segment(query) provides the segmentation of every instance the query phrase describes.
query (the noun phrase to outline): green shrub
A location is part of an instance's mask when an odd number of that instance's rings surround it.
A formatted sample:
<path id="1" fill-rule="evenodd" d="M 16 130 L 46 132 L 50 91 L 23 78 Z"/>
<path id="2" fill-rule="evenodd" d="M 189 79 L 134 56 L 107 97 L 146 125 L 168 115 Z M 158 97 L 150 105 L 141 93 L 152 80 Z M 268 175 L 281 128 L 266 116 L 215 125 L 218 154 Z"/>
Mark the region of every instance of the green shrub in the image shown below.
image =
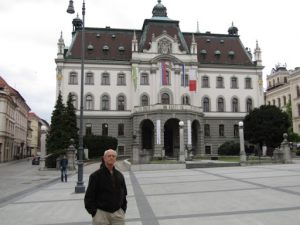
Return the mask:
<path id="1" fill-rule="evenodd" d="M 224 143 L 219 147 L 218 152 L 219 155 L 239 155 L 240 153 L 240 144 L 233 141 L 228 141 Z"/>
<path id="2" fill-rule="evenodd" d="M 296 154 L 298 156 L 300 156 L 300 149 L 297 149 Z"/>
<path id="3" fill-rule="evenodd" d="M 116 138 L 108 136 L 92 135 L 88 135 L 83 138 L 84 147 L 88 149 L 89 151 L 89 158 L 97 158 L 101 156 L 103 156 L 104 151 L 108 149 L 116 149 L 118 145 L 118 141 Z"/>

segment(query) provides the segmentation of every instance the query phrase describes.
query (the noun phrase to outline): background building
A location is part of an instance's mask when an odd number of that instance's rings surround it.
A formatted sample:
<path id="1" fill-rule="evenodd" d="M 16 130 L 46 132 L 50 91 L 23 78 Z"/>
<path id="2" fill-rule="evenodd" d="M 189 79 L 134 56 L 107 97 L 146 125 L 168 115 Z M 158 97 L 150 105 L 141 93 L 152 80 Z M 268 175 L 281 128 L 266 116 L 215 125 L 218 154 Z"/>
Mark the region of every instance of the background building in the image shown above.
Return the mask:
<path id="1" fill-rule="evenodd" d="M 154 157 L 164 155 L 172 157 L 178 156 L 179 146 L 179 121 L 184 121 L 184 143 L 190 148 L 194 148 L 196 154 L 216 154 L 220 145 L 229 140 L 238 140 L 238 124 L 251 109 L 258 107 L 264 103 L 263 91 L 261 51 L 257 42 L 254 51 L 254 60 L 249 49 L 244 47 L 238 35 L 238 28 L 233 25 L 229 27 L 227 34 L 181 32 L 178 21 L 167 18 L 167 8 L 158 1 L 152 11 L 152 18 L 145 19 L 141 30 L 102 28 L 85 28 L 85 41 L 84 108 L 84 134 L 107 135 L 117 137 L 119 142 L 118 151 L 119 155 L 127 155 L 132 156 L 132 144 L 137 145 L 140 150 L 145 149 Z M 58 52 L 56 60 L 57 68 L 57 95 L 60 91 L 65 102 L 69 93 L 73 93 L 75 106 L 79 112 L 80 92 L 80 82 L 81 34 L 82 22 L 78 17 L 73 20 L 72 42 L 66 49 L 62 34 L 58 42 Z"/>
<path id="2" fill-rule="evenodd" d="M 28 113 L 30 109 L 26 102 L 20 94 L 20 93 L 6 83 L 6 81 L 0 76 L 0 162 L 8 161 L 25 157 L 28 155 L 27 148 L 27 133 Z"/>
<path id="3" fill-rule="evenodd" d="M 271 74 L 267 76 L 267 89 L 265 94 L 265 98 L 266 104 L 270 105 L 274 105 L 284 110 L 286 110 L 287 103 L 291 102 L 292 112 L 293 132 L 300 134 L 300 68 L 298 67 L 293 70 L 287 70 L 286 65 L 278 65 L 272 70 Z"/>

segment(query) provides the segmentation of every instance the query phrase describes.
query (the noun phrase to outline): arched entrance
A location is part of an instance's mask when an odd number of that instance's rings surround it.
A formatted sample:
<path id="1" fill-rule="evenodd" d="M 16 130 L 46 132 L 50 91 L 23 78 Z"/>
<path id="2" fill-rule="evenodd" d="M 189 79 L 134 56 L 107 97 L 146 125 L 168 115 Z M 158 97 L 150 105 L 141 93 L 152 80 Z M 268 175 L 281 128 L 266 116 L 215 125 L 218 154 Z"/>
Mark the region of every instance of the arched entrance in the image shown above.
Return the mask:
<path id="1" fill-rule="evenodd" d="M 199 148 L 200 148 L 200 123 L 196 120 L 195 119 L 192 123 L 192 149 L 194 150 L 193 154 L 196 154 L 197 153 Z"/>
<path id="2" fill-rule="evenodd" d="M 179 151 L 179 120 L 174 118 L 166 121 L 164 125 L 164 143 L 165 155 L 169 157 L 178 157 Z"/>
<path id="3" fill-rule="evenodd" d="M 154 126 L 151 120 L 147 119 L 141 122 L 141 135 L 142 133 L 141 140 L 142 141 L 141 143 L 142 149 L 146 149 L 152 152 L 153 152 L 154 146 Z"/>

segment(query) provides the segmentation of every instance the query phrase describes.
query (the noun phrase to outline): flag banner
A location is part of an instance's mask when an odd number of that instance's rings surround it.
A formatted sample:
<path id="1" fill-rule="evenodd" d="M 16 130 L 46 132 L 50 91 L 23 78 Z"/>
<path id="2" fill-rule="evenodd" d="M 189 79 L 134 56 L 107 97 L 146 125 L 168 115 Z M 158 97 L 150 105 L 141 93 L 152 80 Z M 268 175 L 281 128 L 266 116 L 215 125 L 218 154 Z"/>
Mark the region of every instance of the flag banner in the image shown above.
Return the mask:
<path id="1" fill-rule="evenodd" d="M 185 73 L 185 66 L 186 65 L 182 64 L 182 86 L 185 87 L 187 86 L 186 82 Z"/>
<path id="2" fill-rule="evenodd" d="M 167 62 L 163 61 L 161 63 L 161 69 L 162 81 L 162 85 L 167 85 L 168 84 L 167 81 L 167 74 L 166 67 L 166 63 Z"/>
<path id="3" fill-rule="evenodd" d="M 197 89 L 197 82 L 196 75 L 196 71 L 195 69 L 191 69 L 189 72 L 190 79 L 189 80 L 189 91 L 196 91 Z"/>
<path id="4" fill-rule="evenodd" d="M 132 68 L 132 79 L 134 87 L 135 91 L 137 87 L 137 80 L 138 68 L 134 66 Z"/>

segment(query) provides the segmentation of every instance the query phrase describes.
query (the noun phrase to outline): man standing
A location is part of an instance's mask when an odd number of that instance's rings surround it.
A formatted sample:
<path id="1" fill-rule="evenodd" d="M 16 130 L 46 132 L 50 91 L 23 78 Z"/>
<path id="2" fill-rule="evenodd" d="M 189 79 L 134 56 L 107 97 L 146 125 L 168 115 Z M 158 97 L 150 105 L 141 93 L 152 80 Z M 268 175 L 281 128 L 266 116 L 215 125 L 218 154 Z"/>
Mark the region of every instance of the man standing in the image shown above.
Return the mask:
<path id="1" fill-rule="evenodd" d="M 67 174 L 68 160 L 65 155 L 64 155 L 60 162 L 61 176 L 61 182 L 65 181 L 66 183 L 67 181 Z"/>
<path id="2" fill-rule="evenodd" d="M 117 170 L 114 166 L 116 161 L 117 155 L 116 151 L 110 149 L 105 151 L 103 156 L 104 162 L 104 166 L 99 169 L 90 175 L 88 187 L 85 196 L 84 201 L 86 210 L 92 215 L 93 225 L 125 225 L 125 214 L 127 207 L 127 199 L 126 201 L 127 191 L 124 177 L 121 172 Z"/>

